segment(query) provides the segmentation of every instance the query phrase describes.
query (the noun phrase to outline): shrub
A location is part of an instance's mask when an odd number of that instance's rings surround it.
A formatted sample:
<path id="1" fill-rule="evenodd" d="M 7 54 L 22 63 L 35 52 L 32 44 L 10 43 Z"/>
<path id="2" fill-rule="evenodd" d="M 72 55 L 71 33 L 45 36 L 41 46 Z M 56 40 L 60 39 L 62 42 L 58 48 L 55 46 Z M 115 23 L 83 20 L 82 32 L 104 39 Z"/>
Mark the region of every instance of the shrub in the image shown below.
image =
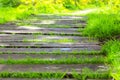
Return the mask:
<path id="1" fill-rule="evenodd" d="M 16 7 L 20 5 L 20 0 L 0 0 L 1 6 L 6 7 Z"/>

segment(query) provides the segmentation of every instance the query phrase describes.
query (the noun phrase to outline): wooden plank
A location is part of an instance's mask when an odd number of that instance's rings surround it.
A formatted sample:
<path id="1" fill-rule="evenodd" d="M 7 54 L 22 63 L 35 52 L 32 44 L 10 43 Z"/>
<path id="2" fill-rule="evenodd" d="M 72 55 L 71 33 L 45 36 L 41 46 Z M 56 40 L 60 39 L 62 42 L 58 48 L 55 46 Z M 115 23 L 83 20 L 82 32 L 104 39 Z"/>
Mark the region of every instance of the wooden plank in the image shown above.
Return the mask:
<path id="1" fill-rule="evenodd" d="M 8 71 L 9 72 L 63 72 L 72 73 L 74 71 L 80 73 L 82 72 L 82 69 L 87 68 L 93 71 L 99 70 L 99 72 L 107 72 L 108 71 L 108 67 L 104 66 L 106 65 L 100 64 L 60 64 L 54 65 L 56 64 L 52 65 L 46 64 L 39 65 L 41 64 L 31 65 L 33 64 L 29 65 L 28 64 L 26 65 L 27 64 L 23 65 L 13 65 L 15 64 L 10 65 L 4 64 L 0 64 L 0 72 Z"/>
<path id="2" fill-rule="evenodd" d="M 71 58 L 80 58 L 78 59 L 82 58 L 90 58 L 88 59 L 95 58 L 101 58 L 105 56 L 101 55 L 87 55 L 73 54 L 68 54 L 70 55 L 66 54 L 57 54 L 59 55 L 55 54 L 16 54 L 10 53 L 12 54 L 7 53 L 9 54 L 3 53 L 5 54 L 0 54 L 0 59 L 8 60 L 9 59 L 19 60 L 22 59 L 26 59 L 30 58 L 35 59 L 50 60 L 57 60 Z M 83 59 L 83 60 L 84 60 L 85 59 Z"/>
<path id="3" fill-rule="evenodd" d="M 45 28 L 41 27 L 29 26 L 20 26 L 17 28 L 15 29 L 19 29 L 23 30 L 21 29 L 25 30 L 23 29 L 28 30 L 26 29 L 31 30 L 41 30 L 54 31 L 69 31 L 73 32 L 79 30 L 75 28 Z M 83 30 L 83 28 L 80 29 Z"/>
<path id="4" fill-rule="evenodd" d="M 45 15 L 46 14 L 41 14 L 39 15 L 35 15 L 31 16 L 31 18 L 35 18 L 46 19 L 82 19 L 87 17 L 82 16 L 70 15 L 71 16 L 61 15 L 53 15 L 49 14 Z"/>
<path id="5" fill-rule="evenodd" d="M 78 29 L 76 28 L 48 28 L 44 27 L 30 26 L 19 26 L 15 25 L 9 26 L 5 25 L 7 26 L 4 25 L 2 26 L 0 26 L 0 29 L 3 30 L 37 30 L 41 31 L 41 30 L 54 31 L 72 31 L 70 32 L 78 31 Z M 78 28 L 81 29 L 82 32 L 83 28 L 82 28 Z"/>
<path id="6" fill-rule="evenodd" d="M 4 42 L 2 43 L 7 42 L 22 42 L 26 40 L 29 40 L 27 41 L 31 40 L 36 41 L 34 40 L 40 41 L 41 41 L 41 42 L 45 40 L 50 40 L 50 41 L 54 40 L 52 41 L 57 40 L 55 41 L 60 40 L 67 40 L 65 39 L 69 40 L 73 40 L 71 41 L 75 42 L 73 41 L 77 42 L 81 42 L 79 43 L 83 42 L 87 42 L 85 43 L 90 42 L 92 42 L 90 43 L 94 42 L 98 43 L 97 40 L 96 40 L 93 38 L 85 37 L 71 36 L 62 36 L 48 35 L 50 36 L 46 35 L 22 35 L 18 34 L 14 35 L 10 34 L 0 34 L 0 42 Z"/>
<path id="7" fill-rule="evenodd" d="M 90 53 L 94 51 L 99 53 L 100 48 L 95 47 L 97 48 L 88 47 L 90 48 L 0 48 L 0 52 L 3 53 L 44 53 L 42 52 L 47 53 L 78 53 L 83 52 L 85 54 L 86 53 Z"/>
<path id="8" fill-rule="evenodd" d="M 59 24 L 57 25 L 66 24 L 77 24 L 82 23 L 80 24 L 85 23 L 85 21 L 76 19 L 77 20 L 70 19 L 66 20 L 68 19 L 57 20 L 59 19 L 55 19 L 53 20 L 41 20 L 33 21 L 29 21 L 27 20 L 22 23 L 24 23 L 37 24 Z"/>
<path id="9" fill-rule="evenodd" d="M 72 43 L 74 44 L 70 43 L 41 43 L 37 42 L 27 43 L 23 43 L 19 42 L 21 43 L 15 42 L 10 43 L 12 42 L 8 42 L 4 43 L 0 43 L 0 46 L 3 47 L 8 47 L 6 48 L 15 47 L 20 47 L 18 48 L 23 47 L 27 48 L 28 47 L 35 48 L 39 47 L 40 48 L 90 48 L 88 47 L 95 48 L 100 48 L 102 47 L 98 45 L 93 43 L 78 43 L 76 44 Z"/>
<path id="10" fill-rule="evenodd" d="M 79 36 L 83 34 L 79 32 L 75 32 L 65 31 L 51 31 L 47 30 L 49 31 L 45 30 L 0 30 L 0 33 L 5 34 L 41 34 L 52 35 L 56 34 L 54 35 L 79 35 Z"/>
<path id="11" fill-rule="evenodd" d="M 60 24 L 62 25 L 56 24 L 36 24 L 24 23 L 18 23 L 16 24 L 22 25 L 26 25 L 26 24 L 30 26 L 42 27 L 46 28 L 44 27 L 49 28 L 84 28 L 87 24 L 86 23 L 82 23 L 81 25 L 81 23 L 77 24 Z"/>

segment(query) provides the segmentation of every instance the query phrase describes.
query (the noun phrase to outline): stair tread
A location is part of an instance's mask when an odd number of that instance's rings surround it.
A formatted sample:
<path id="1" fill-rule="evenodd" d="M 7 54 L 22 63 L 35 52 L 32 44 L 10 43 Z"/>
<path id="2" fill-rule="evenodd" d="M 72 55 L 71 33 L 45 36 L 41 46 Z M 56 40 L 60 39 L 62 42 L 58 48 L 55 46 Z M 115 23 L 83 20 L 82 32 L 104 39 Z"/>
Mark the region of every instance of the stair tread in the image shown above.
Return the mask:
<path id="1" fill-rule="evenodd" d="M 34 65 L 35 64 L 28 65 L 30 64 L 25 65 L 27 64 L 23 65 L 20 65 L 16 64 L 18 65 L 11 64 L 13 65 L 1 64 L 0 65 L 0 72 L 8 71 L 9 72 L 64 72 L 71 73 L 75 70 L 77 72 L 81 73 L 82 69 L 87 68 L 92 70 L 93 71 L 107 72 L 108 71 L 108 67 L 102 64 L 75 64 L 77 65 L 73 64 L 60 64 L 54 65 L 56 64 L 51 65 L 47 64 L 41 64 L 43 65 L 38 64 Z"/>
<path id="2" fill-rule="evenodd" d="M 10 53 L 8 52 L 13 53 L 43 53 L 41 52 L 50 53 L 73 53 L 78 52 L 78 53 L 82 52 L 86 52 L 86 54 L 89 53 L 91 53 L 95 51 L 99 53 L 100 51 L 100 49 L 99 48 L 95 48 L 89 47 L 87 48 L 0 48 L 1 53 Z"/>

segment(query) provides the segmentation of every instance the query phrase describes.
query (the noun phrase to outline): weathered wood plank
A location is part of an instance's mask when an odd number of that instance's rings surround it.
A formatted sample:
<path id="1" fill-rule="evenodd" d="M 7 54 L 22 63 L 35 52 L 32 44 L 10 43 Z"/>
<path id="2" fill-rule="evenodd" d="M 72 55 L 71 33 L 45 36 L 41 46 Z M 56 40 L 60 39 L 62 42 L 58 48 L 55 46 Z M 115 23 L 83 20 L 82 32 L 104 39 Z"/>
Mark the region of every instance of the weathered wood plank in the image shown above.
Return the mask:
<path id="1" fill-rule="evenodd" d="M 0 33 L 5 34 L 44 34 L 48 35 L 46 34 L 51 35 L 55 35 L 53 34 L 60 35 L 79 35 L 79 36 L 83 34 L 79 32 L 74 31 L 76 32 L 66 31 L 51 31 L 47 30 L 49 31 L 45 30 L 0 30 Z"/>
<path id="2" fill-rule="evenodd" d="M 33 41 L 44 42 L 44 40 L 49 40 L 50 42 L 54 41 L 52 42 L 56 41 L 63 40 L 70 40 L 74 42 L 81 42 L 79 43 L 84 42 L 88 43 L 89 42 L 94 43 L 98 43 L 98 41 L 93 38 L 85 37 L 71 36 L 62 36 L 48 35 L 50 36 L 46 35 L 22 35 L 18 34 L 14 35 L 10 34 L 0 34 L 0 42 L 4 42 L 2 43 L 7 42 L 22 42 L 26 40 L 27 41 Z"/>
<path id="3" fill-rule="evenodd" d="M 59 19 L 55 19 L 53 20 L 41 20 L 33 21 L 29 21 L 27 20 L 22 23 L 24 23 L 37 24 L 59 24 L 57 25 L 66 24 L 77 24 L 82 23 L 80 24 L 85 23 L 85 21 L 76 19 L 77 20 L 69 19 L 65 19 L 57 20 Z"/>
<path id="4" fill-rule="evenodd" d="M 30 64 L 32 65 L 14 65 L 0 64 L 0 72 L 8 71 L 9 72 L 63 72 L 72 73 L 73 71 L 73 70 L 77 72 L 81 73 L 82 69 L 87 68 L 91 69 L 92 71 L 101 70 L 98 72 L 104 72 L 108 71 L 107 67 L 105 65 L 101 64 L 75 64 L 77 65 L 71 64 L 66 64 L 68 65 L 64 64 L 60 64 L 54 65 L 56 64 L 52 65 L 46 64 L 45 65 L 41 64 L 43 65 L 38 64 L 34 65 Z"/>
<path id="5" fill-rule="evenodd" d="M 27 49 L 27 47 L 38 48 L 36 47 L 43 48 L 90 48 L 88 47 L 95 48 L 101 48 L 101 46 L 100 46 L 95 43 L 96 44 L 92 43 L 76 43 L 78 44 L 70 43 L 44 43 L 34 42 L 28 43 L 30 42 L 26 43 L 23 43 L 19 42 L 21 43 L 15 42 L 7 42 L 5 43 L 0 43 L 0 46 L 3 47 L 9 47 L 7 48 L 14 47 L 20 47 L 18 48 L 22 47 L 26 47 Z"/>
<path id="6" fill-rule="evenodd" d="M 9 58 L 12 59 L 18 60 L 23 59 L 29 58 L 36 59 L 49 60 L 57 60 L 69 58 L 91 58 L 89 59 L 94 58 L 101 58 L 105 56 L 101 55 L 85 55 L 75 54 L 77 55 L 73 54 L 68 54 L 70 55 L 66 54 L 57 54 L 59 55 L 55 54 L 16 54 L 10 53 L 12 54 L 7 53 L 9 54 L 3 53 L 5 54 L 0 54 L 0 59 L 8 60 Z"/>
<path id="7" fill-rule="evenodd" d="M 100 50 L 101 49 L 96 47 L 96 48 L 89 47 L 87 48 L 0 48 L 0 52 L 3 53 L 78 53 L 83 52 L 85 54 L 86 53 L 90 53 L 94 52 L 94 51 L 99 53 Z"/>

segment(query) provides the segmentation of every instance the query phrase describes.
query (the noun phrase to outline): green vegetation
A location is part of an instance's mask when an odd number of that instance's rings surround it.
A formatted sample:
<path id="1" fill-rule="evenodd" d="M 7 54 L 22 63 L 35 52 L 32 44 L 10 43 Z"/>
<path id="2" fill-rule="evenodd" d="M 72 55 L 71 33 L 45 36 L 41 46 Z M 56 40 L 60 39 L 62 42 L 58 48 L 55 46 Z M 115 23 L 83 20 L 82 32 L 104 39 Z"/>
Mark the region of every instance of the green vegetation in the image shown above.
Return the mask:
<path id="1" fill-rule="evenodd" d="M 38 39 L 24 39 L 23 42 L 36 42 L 49 43 L 74 43 L 79 42 L 73 39 L 63 38 L 65 39 L 48 39 L 50 40 L 46 39 L 40 39 L 42 40 Z"/>
<path id="2" fill-rule="evenodd" d="M 103 6 L 108 5 L 114 9 L 119 9 L 119 0 L 107 0 L 103 1 L 91 0 L 9 0 L 3 1 L 5 0 L 0 0 L 0 23 L 4 23 L 8 21 L 12 21 L 18 19 L 24 19 L 28 17 L 28 16 L 33 14 L 48 13 L 56 13 L 54 14 L 60 13 L 71 12 L 71 10 L 75 10 L 84 9 L 92 7 L 99 7 Z M 116 6 L 113 6 L 114 5 Z"/>
<path id="3" fill-rule="evenodd" d="M 1 72 L 0 75 L 1 78 L 9 78 L 7 77 L 12 78 L 36 78 L 47 79 L 48 77 L 48 80 L 52 78 L 54 78 L 55 80 L 55 78 L 59 80 L 60 78 L 60 80 L 66 77 L 69 78 L 73 76 L 73 78 L 77 79 L 80 80 L 78 79 L 84 80 L 88 78 L 94 79 L 99 78 L 100 79 L 111 78 L 111 75 L 110 77 L 109 72 L 105 72 L 101 74 L 100 75 L 99 71 L 97 71 L 95 72 L 87 69 L 83 69 L 83 72 L 80 74 L 74 71 L 72 72 L 75 72 L 70 75 L 65 72 L 64 73 L 62 72 L 51 73 L 49 72 L 41 73 L 37 72 L 39 73 L 35 72 L 10 72 L 12 73 L 8 72 Z"/>
<path id="4" fill-rule="evenodd" d="M 120 41 L 116 40 L 112 40 L 108 42 L 103 46 L 103 49 L 102 49 L 104 53 L 108 53 L 107 54 L 109 65 L 111 65 L 111 75 L 117 80 L 119 80 L 120 78 Z"/>
<path id="5" fill-rule="evenodd" d="M 119 60 L 120 54 L 119 55 L 120 51 L 120 46 L 119 48 L 120 44 L 119 40 L 120 36 L 120 19 L 119 6 L 115 7 L 117 6 L 115 5 L 111 7 L 108 8 L 110 9 L 104 7 L 102 11 L 100 8 L 99 12 L 93 13 L 91 13 L 87 15 L 89 18 L 87 24 L 88 22 L 88 24 L 84 31 L 84 34 L 92 37 L 96 37 L 98 39 L 102 42 L 103 42 L 103 46 L 102 51 L 107 57 L 107 64 L 109 64 L 111 68 L 111 74 L 115 80 L 120 80 L 120 74 L 119 76 L 120 72 L 119 73 L 120 69 L 120 64 L 119 66 L 120 58 Z"/>
<path id="6" fill-rule="evenodd" d="M 104 56 L 101 57 L 97 58 L 99 57 L 86 58 L 82 59 L 82 57 L 77 58 L 75 57 L 71 57 L 67 58 L 65 57 L 64 59 L 64 57 L 60 59 L 54 59 L 56 60 L 52 59 L 54 60 L 50 59 L 42 59 L 38 58 L 34 59 L 29 57 L 24 59 L 19 59 L 21 60 L 17 59 L 19 60 L 9 58 L 8 60 L 2 59 L 0 59 L 0 63 L 3 64 L 80 64 L 89 63 L 87 64 L 92 63 L 102 63 L 106 62 L 104 58 L 102 57 Z"/>
<path id="7" fill-rule="evenodd" d="M 85 34 L 89 35 L 90 36 L 97 37 L 98 39 L 103 41 L 104 40 L 117 38 L 119 36 L 120 32 L 120 14 L 103 14 L 99 13 L 101 14 L 90 14 L 89 17 L 87 28 L 85 30 Z"/>
<path id="8" fill-rule="evenodd" d="M 35 51 L 28 52 L 22 51 L 24 52 L 14 52 L 8 51 L 4 52 L 0 52 L 0 54 L 8 53 L 9 54 L 14 54 L 12 53 L 16 54 L 20 53 L 21 54 L 70 54 L 79 55 L 77 54 L 86 55 L 102 55 L 103 53 L 99 51 L 93 51 L 93 50 L 88 52 L 87 48 L 86 50 L 79 50 L 81 51 L 77 50 L 72 50 L 71 52 L 67 51 L 57 50 L 50 51 L 52 52 L 44 51 L 45 50 L 38 52 L 33 52 Z M 2 48 L 4 48 L 3 46 Z M 26 49 L 27 49 L 27 48 L 26 47 Z M 28 47 L 28 49 L 29 49 L 29 48 Z M 65 48 L 64 47 L 64 49 L 65 49 Z"/>

